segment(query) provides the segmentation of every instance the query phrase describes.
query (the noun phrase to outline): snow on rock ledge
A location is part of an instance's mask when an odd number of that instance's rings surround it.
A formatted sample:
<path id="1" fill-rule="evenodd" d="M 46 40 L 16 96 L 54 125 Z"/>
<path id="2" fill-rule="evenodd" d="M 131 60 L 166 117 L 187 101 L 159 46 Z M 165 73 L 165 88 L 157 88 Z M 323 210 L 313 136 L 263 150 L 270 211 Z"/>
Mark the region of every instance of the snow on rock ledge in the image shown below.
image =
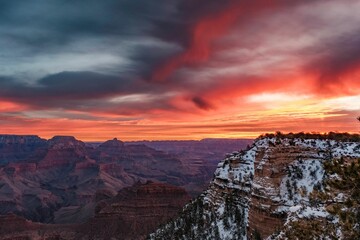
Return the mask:
<path id="1" fill-rule="evenodd" d="M 262 238 L 270 237 L 275 231 L 288 223 L 297 219 L 319 217 L 325 218 L 329 215 L 322 204 L 315 205 L 310 204 L 310 195 L 315 190 L 322 191 L 324 179 L 329 176 L 325 173 L 323 163 L 338 158 L 360 158 L 360 142 L 340 142 L 333 140 L 290 138 L 274 138 L 261 138 L 255 141 L 253 145 L 248 150 L 229 154 L 219 164 L 214 174 L 214 178 L 209 187 L 202 195 L 187 206 L 180 217 L 151 235 L 151 239 L 173 238 L 186 239 L 193 239 L 197 237 L 201 239 L 248 239 L 254 234 L 260 234 Z M 186 221 L 191 221 L 192 227 L 186 231 Z M 202 216 L 194 215 L 189 210 L 196 211 Z"/>

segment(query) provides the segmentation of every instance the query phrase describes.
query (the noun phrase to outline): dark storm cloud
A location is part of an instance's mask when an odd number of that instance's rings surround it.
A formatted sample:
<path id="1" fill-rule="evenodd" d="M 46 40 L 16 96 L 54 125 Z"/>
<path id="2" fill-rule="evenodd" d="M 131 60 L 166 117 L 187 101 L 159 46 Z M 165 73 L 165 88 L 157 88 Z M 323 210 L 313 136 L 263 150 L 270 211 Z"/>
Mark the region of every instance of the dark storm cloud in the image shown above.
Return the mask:
<path id="1" fill-rule="evenodd" d="M 169 101 L 170 97 L 163 93 L 167 91 L 161 85 L 154 88 L 144 81 L 132 81 L 128 79 L 123 79 L 117 76 L 108 75 L 91 72 L 62 72 L 57 74 L 49 75 L 41 79 L 35 84 L 25 84 L 10 77 L 0 76 L 0 100 L 6 100 L 26 104 L 30 110 L 62 109 L 86 112 L 126 115 L 131 115 L 138 114 L 155 109 L 177 110 Z M 126 96 L 136 95 L 133 99 L 127 101 Z M 115 99 L 120 98 L 120 101 Z M 123 100 L 121 98 L 125 96 Z"/>
<path id="2" fill-rule="evenodd" d="M 17 101 L 29 103 L 36 103 L 49 104 L 45 101 L 60 101 L 100 98 L 117 94 L 124 94 L 133 92 L 132 87 L 134 83 L 114 76 L 91 72 L 62 72 L 53 75 L 49 75 L 41 79 L 35 84 L 26 84 L 22 82 L 16 81 L 12 78 L 8 77 L 0 77 L 0 97 Z M 142 91 L 141 86 L 135 91 Z"/>
<path id="3" fill-rule="evenodd" d="M 39 86 L 33 89 L 46 96 L 61 96 L 67 98 L 79 98 L 100 97 L 104 95 L 118 92 L 119 93 L 129 90 L 130 81 L 127 81 L 116 76 L 107 75 L 91 72 L 61 72 L 61 73 L 50 75 L 43 78 L 38 81 Z"/>
<path id="4" fill-rule="evenodd" d="M 335 81 L 340 80 L 339 76 L 356 67 L 356 66 L 360 66 L 360 27 L 357 32 L 352 32 L 351 34 L 345 35 L 333 40 L 327 44 L 327 48 L 328 54 L 325 55 L 323 59 L 320 59 L 318 68 L 322 70 L 322 77 L 327 80 L 331 80 Z"/>
<path id="5" fill-rule="evenodd" d="M 174 108 L 169 97 L 149 98 L 135 102 L 117 103 L 108 103 L 109 98 L 134 94 L 148 94 L 154 96 L 169 92 L 175 92 L 192 104 L 203 110 L 213 109 L 217 105 L 214 98 L 209 97 L 209 92 L 216 91 L 218 86 L 229 92 L 235 89 L 248 89 L 255 80 L 249 81 L 243 76 L 240 81 L 224 78 L 209 81 L 196 77 L 196 67 L 200 69 L 202 62 L 198 62 L 205 48 L 209 59 L 213 56 L 212 42 L 229 33 L 222 30 L 237 24 L 242 30 L 252 19 L 258 19 L 257 12 L 262 13 L 268 11 L 263 17 L 259 31 L 271 36 L 272 32 L 263 30 L 263 23 L 274 15 L 276 9 L 268 6 L 267 1 L 195 0 L 109 0 L 105 1 L 91 0 L 54 0 L 0 1 L 0 73 L 9 76 L 0 78 L 0 98 L 32 105 L 36 108 L 94 109 L 118 112 L 129 111 L 144 111 L 151 110 L 151 105 L 155 108 L 168 109 Z M 310 51 L 320 53 L 309 69 L 320 72 L 320 82 L 339 81 L 338 77 L 359 62 L 360 37 L 356 32 L 354 34 L 326 41 L 325 47 L 317 46 Z M 183 67 L 192 70 L 191 76 L 172 76 L 171 80 L 163 84 L 147 81 L 156 68 L 185 52 L 187 54 L 171 70 L 176 71 Z M 93 52 L 124 58 L 124 64 L 118 59 L 109 58 L 113 64 L 98 66 L 97 55 L 91 56 L 87 60 L 95 62 L 78 69 L 66 69 L 83 63 L 74 61 L 67 65 L 72 56 L 64 56 L 64 54 L 77 54 L 81 57 Z M 39 65 L 44 64 L 32 79 L 17 61 L 37 62 L 36 56 L 47 56 Z M 292 1 L 281 0 L 273 2 L 278 4 L 280 11 L 297 4 L 310 1 Z M 256 42 L 254 35 L 243 32 L 239 36 L 239 45 L 247 38 L 252 43 Z M 234 9 L 228 4 L 233 4 L 239 8 L 233 15 L 234 21 L 224 25 Z M 196 26 L 200 29 L 200 41 L 196 42 L 194 38 Z M 212 68 L 218 71 L 225 62 L 222 60 Z M 46 64 L 51 64 L 58 60 L 56 68 L 49 70 Z M 304 21 L 304 28 L 312 27 L 312 23 Z M 13 74 L 3 72 L 8 68 L 14 68 Z M 259 85 L 264 85 L 263 80 L 258 80 Z M 189 61 L 191 57 L 195 58 L 195 62 Z M 241 63 L 241 59 L 236 59 L 236 63 Z M 237 74 L 236 77 L 242 76 L 247 74 Z M 207 74 L 212 75 L 208 67 Z M 138 45 L 129 46 L 134 43 Z"/>
<path id="6" fill-rule="evenodd" d="M 209 102 L 204 99 L 200 97 L 194 97 L 193 96 L 192 101 L 198 108 L 205 110 L 209 110 L 214 108 L 213 107 Z"/>
<path id="7" fill-rule="evenodd" d="M 226 6 L 226 2 L 197 0 L 198 1 L 159 0 L 155 3 L 147 0 L 109 0 L 105 1 L 87 0 L 70 1 L 70 0 L 44 1 L 29 0 L 31 1 L 9 1 L 0 3 L 0 24 L 2 35 L 11 42 L 26 46 L 30 54 L 53 51 L 77 40 L 84 40 L 92 37 L 106 39 L 112 38 L 119 39 L 123 37 L 129 38 L 143 36 L 155 37 L 168 42 L 173 42 L 180 45 L 185 45 L 189 41 L 191 25 L 204 15 L 214 11 L 218 11 L 220 7 Z M 148 51 L 146 55 L 155 54 L 148 59 L 167 57 L 165 51 L 161 54 Z M 133 53 L 136 60 L 143 59 L 135 56 L 139 55 L 143 56 L 144 52 L 140 48 L 139 52 Z M 153 49 L 149 45 L 149 50 Z"/>
<path id="8" fill-rule="evenodd" d="M 191 32 L 193 29 L 193 25 L 203 17 L 216 13 L 227 7 L 230 1 L 228 0 L 221 1 L 215 0 L 184 0 L 178 1 L 177 8 L 177 14 L 172 18 L 164 20 L 158 19 L 153 21 L 157 27 L 153 29 L 153 33 L 158 37 L 168 42 L 174 42 L 179 44 L 185 47 L 188 47 L 191 41 Z"/>
<path id="9" fill-rule="evenodd" d="M 138 73 L 149 71 L 149 65 L 167 57 L 175 52 L 160 45 L 156 47 L 146 43 L 147 38 L 159 39 L 162 31 L 160 22 L 170 21 L 177 13 L 177 0 L 160 0 L 156 3 L 144 0 L 133 1 L 129 0 L 109 0 L 105 1 L 89 0 L 66 1 L 68 0 L 46 1 L 32 0 L 28 1 L 1 1 L 0 6 L 0 43 L 2 47 L 0 51 L 0 63 L 2 62 L 1 55 L 6 59 L 13 60 L 18 59 L 23 62 L 27 58 L 50 56 L 56 58 L 66 53 L 74 54 L 89 53 L 99 51 L 125 58 L 133 62 L 118 72 L 130 71 Z M 127 41 L 131 43 L 145 41 L 138 49 L 130 49 L 129 45 L 124 45 L 122 41 Z M 147 58 L 136 57 L 146 55 L 150 56 Z M 85 69 L 89 71 L 96 71 L 96 69 Z M 64 72 L 69 69 L 60 69 Z"/>
<path id="10" fill-rule="evenodd" d="M 132 59 L 142 66 L 138 69 L 139 73 L 143 74 L 143 77 L 148 80 L 154 69 L 165 61 L 170 57 L 186 50 L 191 44 L 194 24 L 199 21 L 203 17 L 217 12 L 227 7 L 230 1 L 228 0 L 223 1 L 213 0 L 181 0 L 177 1 L 174 1 L 175 11 L 173 15 L 168 18 L 155 18 L 151 19 L 153 26 L 150 32 L 150 35 L 160 39 L 168 43 L 172 43 L 178 45 L 180 48 L 170 52 L 165 50 L 151 47 L 152 48 L 146 47 L 140 48 L 133 54 Z"/>
<path id="11" fill-rule="evenodd" d="M 357 84 L 360 80 L 358 77 L 346 78 L 346 75 L 356 71 L 360 66 L 360 28 L 357 30 L 334 38 L 321 40 L 321 46 L 317 45 L 309 50 L 315 56 L 314 60 L 309 62 L 304 70 L 317 73 L 318 77 L 318 87 L 320 91 L 329 93 L 334 92 L 352 92 L 351 87 L 352 85 Z M 346 85 L 350 88 L 350 89 L 347 89 Z"/>
<path id="12" fill-rule="evenodd" d="M 80 0 L 72 1 L 68 0 L 46 1 L 31 0 L 29 1 L 0 1 L 0 31 L 3 47 L 0 53 L 0 63 L 10 61 L 15 62 L 7 68 L 12 68 L 15 63 L 18 67 L 10 77 L 2 77 L 0 84 L 0 97 L 4 99 L 10 99 L 15 102 L 24 102 L 41 106 L 60 105 L 61 101 L 93 99 L 117 95 L 137 93 L 156 93 L 161 92 L 163 87 L 156 84 L 152 87 L 145 81 L 140 81 L 147 78 L 154 67 L 170 56 L 184 50 L 187 46 L 191 38 L 192 25 L 205 15 L 212 13 L 227 5 L 228 1 L 204 0 L 191 1 L 187 0 L 159 0 L 155 2 L 146 0 L 109 0 L 105 1 L 89 0 Z M 122 54 L 128 46 L 120 44 L 123 39 L 130 42 L 145 41 L 134 49 L 128 49 L 129 53 L 126 57 L 130 62 L 125 68 L 106 72 L 98 73 L 97 69 L 88 69 L 81 71 L 62 69 L 58 73 L 49 71 L 46 76 L 37 77 L 29 82 L 17 73 L 28 70 L 22 70 L 18 61 L 31 62 L 37 56 L 50 56 L 56 62 L 65 53 L 88 53 L 100 49 L 113 54 Z M 161 40 L 156 47 L 151 41 L 147 45 L 146 38 Z M 196 105 L 202 108 L 208 108 L 201 101 L 195 100 Z M 168 44 L 173 44 L 177 48 L 168 48 Z M 127 72 L 138 76 L 127 77 Z M 45 64 L 52 63 L 46 60 Z"/>
<path id="13" fill-rule="evenodd" d="M 165 18 L 169 17 L 168 9 L 173 5 L 175 1 L 160 1 L 162 4 L 154 4 L 147 1 L 117 1 L 113 0 L 103 1 L 97 1 L 93 0 L 85 1 L 72 1 L 28 1 L 7 3 L 0 6 L 4 14 L 0 17 L 1 21 L 1 25 L 5 28 L 15 28 L 12 30 L 27 28 L 31 30 L 38 30 L 44 34 L 33 34 L 29 31 L 11 31 L 15 40 L 22 41 L 29 44 L 32 48 L 41 47 L 43 43 L 63 44 L 77 37 L 96 36 L 128 36 L 141 34 L 151 28 L 151 20 L 160 16 Z"/>

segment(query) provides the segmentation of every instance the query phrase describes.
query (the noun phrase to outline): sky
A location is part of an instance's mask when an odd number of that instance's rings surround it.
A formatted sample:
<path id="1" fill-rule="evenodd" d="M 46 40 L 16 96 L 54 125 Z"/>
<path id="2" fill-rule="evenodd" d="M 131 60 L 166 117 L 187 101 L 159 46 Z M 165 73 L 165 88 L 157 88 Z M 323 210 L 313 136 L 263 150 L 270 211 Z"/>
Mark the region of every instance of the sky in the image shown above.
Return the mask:
<path id="1" fill-rule="evenodd" d="M 22 1 L 0 0 L 0 134 L 35 134 L 47 139 L 55 135 L 72 135 L 84 141 L 99 141 L 117 137 L 123 140 L 148 140 L 226 138 L 253 138 L 265 132 L 325 132 L 334 131 L 360 132 L 360 127 L 356 119 L 360 114 L 360 1 L 356 0 L 121 0 L 34 0 Z"/>

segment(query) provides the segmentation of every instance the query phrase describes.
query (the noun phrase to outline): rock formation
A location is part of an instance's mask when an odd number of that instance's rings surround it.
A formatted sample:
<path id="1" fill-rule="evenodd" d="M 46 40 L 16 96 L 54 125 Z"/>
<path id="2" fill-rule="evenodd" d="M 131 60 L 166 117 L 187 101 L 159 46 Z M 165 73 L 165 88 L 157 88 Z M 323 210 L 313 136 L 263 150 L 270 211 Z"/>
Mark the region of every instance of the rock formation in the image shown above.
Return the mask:
<path id="1" fill-rule="evenodd" d="M 46 140 L 34 135 L 26 135 L 22 136 L 18 135 L 0 135 L 0 166 L 3 166 L 9 163 L 24 162 L 22 161 L 37 160 L 37 155 L 42 155 L 41 150 L 46 147 Z"/>
<path id="2" fill-rule="evenodd" d="M 290 138 L 285 136 L 261 137 L 247 150 L 230 154 L 219 164 L 209 188 L 198 198 L 191 203 L 184 207 L 180 217 L 170 222 L 151 235 L 151 239 L 297 239 L 293 236 L 305 236 L 300 227 L 305 225 L 318 226 L 314 229 L 308 228 L 318 238 L 354 239 L 360 228 L 356 219 L 360 219 L 360 197 L 353 201 L 356 181 L 359 177 L 360 161 L 360 138 L 356 137 L 355 142 L 331 140 L 332 139 Z M 333 205 L 349 213 L 346 218 L 329 206 Z M 333 165 L 338 162 L 338 173 L 327 166 Z M 347 181 L 350 187 L 342 188 L 340 181 Z M 351 182 L 346 171 L 353 173 Z M 332 232 L 326 230 L 329 225 L 333 228 Z M 343 205 L 344 201 L 349 201 L 348 206 Z M 335 183 L 330 184 L 335 177 Z M 351 231 L 352 238 L 348 238 Z"/>
<path id="3" fill-rule="evenodd" d="M 89 145 L 71 136 L 56 136 L 48 140 L 33 136 L 0 135 L 0 214 L 14 213 L 36 222 L 51 223 L 81 223 L 94 214 L 94 205 L 97 191 L 106 191 L 114 195 L 120 190 L 125 187 L 131 186 L 138 181 L 145 182 L 149 180 L 185 187 L 192 195 L 196 195 L 203 191 L 210 180 L 214 170 L 208 166 L 205 154 L 201 159 L 179 157 L 174 153 L 169 153 L 138 143 L 126 144 L 116 138 L 97 145 Z"/>

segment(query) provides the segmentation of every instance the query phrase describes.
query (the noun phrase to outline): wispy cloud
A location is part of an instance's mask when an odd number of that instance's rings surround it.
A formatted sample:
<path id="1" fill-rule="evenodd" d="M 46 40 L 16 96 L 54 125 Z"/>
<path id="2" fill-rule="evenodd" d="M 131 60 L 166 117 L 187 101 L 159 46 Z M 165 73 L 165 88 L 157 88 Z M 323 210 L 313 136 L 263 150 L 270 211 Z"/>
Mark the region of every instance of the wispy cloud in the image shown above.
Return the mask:
<path id="1" fill-rule="evenodd" d="M 25 133 L 31 129 L 35 133 L 46 135 L 75 132 L 84 139 L 111 137 L 111 129 L 124 132 L 120 136 L 134 140 L 139 133 L 145 138 L 178 138 L 196 138 L 214 136 L 253 136 L 264 131 L 282 130 L 287 131 L 306 130 L 319 131 L 359 131 L 352 120 L 360 111 L 359 98 L 360 86 L 359 73 L 360 59 L 360 4 L 357 0 L 275 1 L 160 0 L 157 4 L 147 1 L 113 0 L 101 2 L 92 1 L 0 2 L 0 46 L 0 100 L 1 128 L 10 133 Z"/>

